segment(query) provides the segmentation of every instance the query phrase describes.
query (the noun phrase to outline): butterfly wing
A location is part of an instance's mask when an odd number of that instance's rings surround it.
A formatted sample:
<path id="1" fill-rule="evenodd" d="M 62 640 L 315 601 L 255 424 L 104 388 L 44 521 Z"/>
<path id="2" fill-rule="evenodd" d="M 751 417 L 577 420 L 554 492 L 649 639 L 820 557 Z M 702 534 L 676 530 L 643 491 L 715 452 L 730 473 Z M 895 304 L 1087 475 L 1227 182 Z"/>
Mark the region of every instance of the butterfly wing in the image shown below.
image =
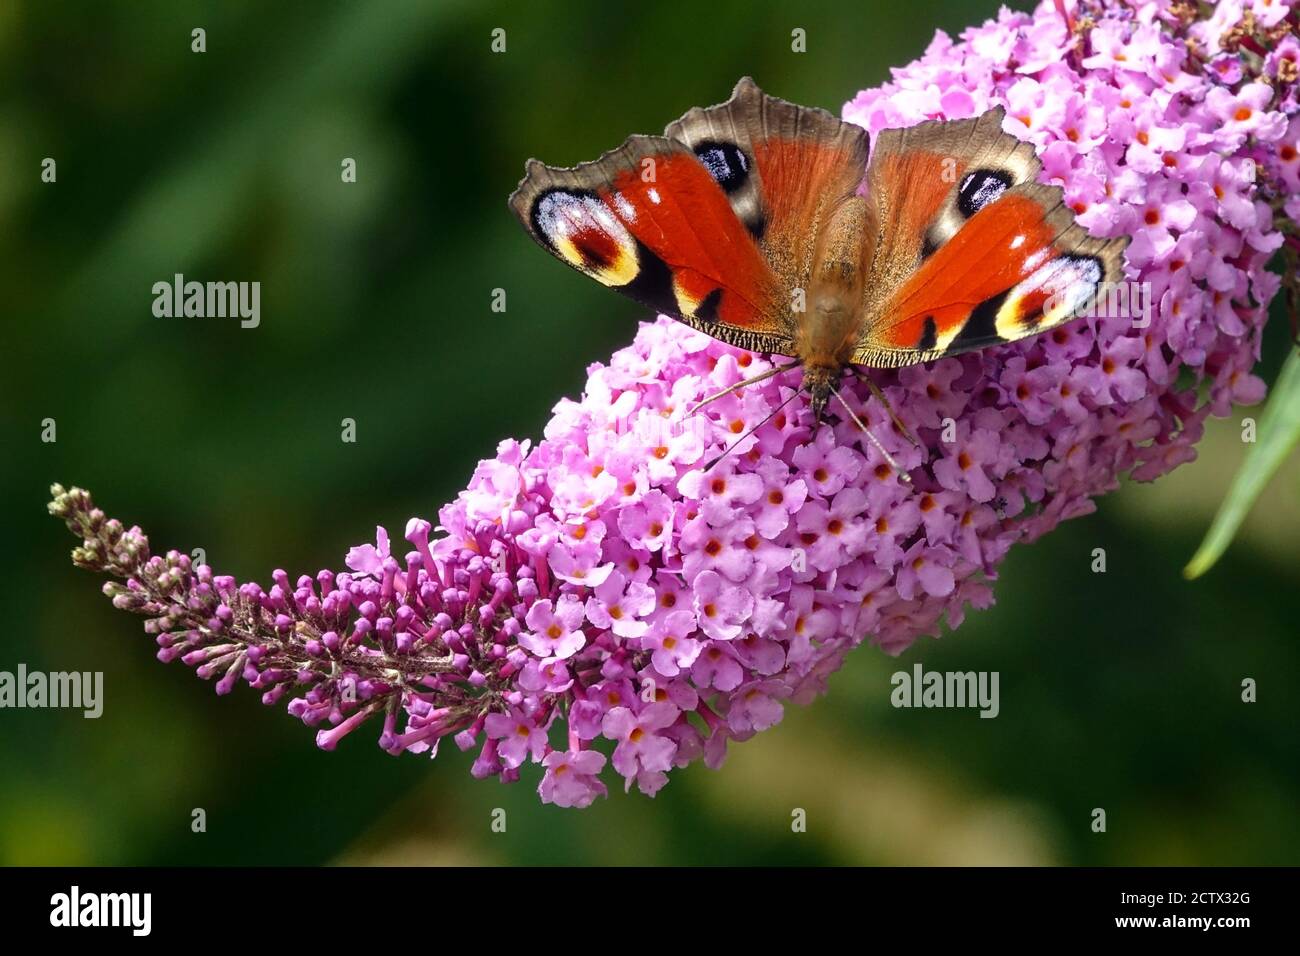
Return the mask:
<path id="1" fill-rule="evenodd" d="M 855 193 L 864 176 L 868 154 L 868 136 L 861 127 L 844 122 L 825 110 L 801 106 L 766 94 L 747 76 L 738 82 L 729 101 L 712 107 L 692 109 L 666 128 L 665 135 L 686 145 L 709 170 L 723 189 L 738 218 L 757 241 L 780 284 L 790 323 L 796 320 L 789 310 L 794 291 L 808 289 L 819 231 L 840 204 Z"/>
<path id="2" fill-rule="evenodd" d="M 1123 279 L 1122 253 L 1128 239 L 1101 240 L 1090 236 L 1064 204 L 1060 188 L 1034 182 L 1042 167 L 1031 145 L 1001 131 L 1004 112 L 1000 106 L 974 119 L 951 122 L 929 122 L 907 129 L 881 132 L 867 177 L 879 228 L 866 298 L 861 342 L 852 361 L 881 368 L 909 365 L 1034 335 L 1070 320 L 1101 284 Z"/>
<path id="3" fill-rule="evenodd" d="M 1013 187 L 974 215 L 893 292 L 879 313 L 867 317 L 862 344 L 852 360 L 879 368 L 906 365 L 1013 341 L 1048 330 L 1077 317 L 1079 308 L 1093 299 L 1102 285 L 1123 280 L 1122 253 L 1127 240 L 1100 240 L 1089 235 L 1062 203 L 1060 187 L 1028 184 Z"/>
<path id="4" fill-rule="evenodd" d="M 689 147 L 664 137 L 632 136 L 621 146 L 594 161 L 568 169 L 550 167 L 530 159 L 523 179 L 509 203 L 528 233 L 546 250 L 577 270 L 659 312 L 667 314 L 722 341 L 754 351 L 788 355 L 794 350 L 786 329 L 784 302 L 778 281 L 754 239 L 733 210 L 722 188 Z"/>
<path id="5" fill-rule="evenodd" d="M 803 107 L 766 95 L 747 77 L 739 81 L 730 100 L 710 108 L 694 108 L 668 126 L 664 137 L 634 136 L 596 161 L 567 169 L 548 167 L 533 159 L 509 203 L 528 232 L 542 246 L 569 265 L 640 302 L 730 344 L 756 351 L 795 355 L 797 291 L 807 289 L 819 227 L 842 200 L 852 195 L 863 177 L 867 155 L 866 132 L 819 109 Z"/>

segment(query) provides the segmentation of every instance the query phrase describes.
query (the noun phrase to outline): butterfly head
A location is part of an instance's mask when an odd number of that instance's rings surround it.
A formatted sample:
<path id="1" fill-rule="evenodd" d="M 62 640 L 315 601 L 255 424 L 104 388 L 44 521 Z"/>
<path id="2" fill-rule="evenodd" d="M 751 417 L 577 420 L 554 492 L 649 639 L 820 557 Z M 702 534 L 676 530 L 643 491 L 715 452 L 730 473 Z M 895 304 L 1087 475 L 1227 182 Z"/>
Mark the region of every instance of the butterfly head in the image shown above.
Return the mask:
<path id="1" fill-rule="evenodd" d="M 842 370 L 824 366 L 805 366 L 803 377 L 803 386 L 810 396 L 810 406 L 816 423 L 821 423 L 827 405 L 836 388 Z"/>

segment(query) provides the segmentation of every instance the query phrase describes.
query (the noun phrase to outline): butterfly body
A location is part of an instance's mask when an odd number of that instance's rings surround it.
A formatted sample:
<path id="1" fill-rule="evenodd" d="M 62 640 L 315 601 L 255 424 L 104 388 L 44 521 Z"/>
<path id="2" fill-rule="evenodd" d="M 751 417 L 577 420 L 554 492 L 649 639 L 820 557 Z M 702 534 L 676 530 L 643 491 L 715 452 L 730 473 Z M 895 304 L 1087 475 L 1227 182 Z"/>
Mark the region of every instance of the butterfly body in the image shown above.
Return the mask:
<path id="1" fill-rule="evenodd" d="M 794 354 L 802 364 L 804 385 L 809 394 L 814 417 L 819 420 L 829 398 L 844 369 L 849 365 L 860 338 L 864 318 L 863 299 L 869 262 L 865 254 L 871 208 L 863 197 L 852 196 L 842 202 L 832 213 L 816 244 L 806 300 L 806 313 L 801 322 L 794 322 Z"/>
<path id="2" fill-rule="evenodd" d="M 728 102 L 691 110 L 666 128 L 664 137 L 634 136 L 593 162 L 562 169 L 531 160 L 510 205 L 533 239 L 566 264 L 646 305 L 736 347 L 795 359 L 818 420 L 850 364 L 893 369 L 1023 338 L 1071 320 L 1103 283 L 1121 280 L 1124 239 L 1098 240 L 1077 224 L 1058 187 L 1036 183 L 1041 166 L 1031 146 L 1002 131 L 1001 107 L 974 118 L 882 131 L 869 153 L 867 132 L 820 109 L 798 106 L 765 94 L 748 78 L 741 79 Z"/>

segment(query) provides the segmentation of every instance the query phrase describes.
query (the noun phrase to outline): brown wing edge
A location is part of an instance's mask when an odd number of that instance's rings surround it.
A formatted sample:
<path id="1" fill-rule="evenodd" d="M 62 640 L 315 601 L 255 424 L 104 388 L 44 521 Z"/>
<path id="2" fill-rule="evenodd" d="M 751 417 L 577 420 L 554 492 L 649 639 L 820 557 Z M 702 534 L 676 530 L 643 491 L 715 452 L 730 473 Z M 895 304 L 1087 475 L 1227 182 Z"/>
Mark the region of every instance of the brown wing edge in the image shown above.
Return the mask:
<path id="1" fill-rule="evenodd" d="M 967 159 L 966 167 L 985 167 L 1003 169 L 1013 174 L 1013 185 L 1033 182 L 1041 170 L 1041 163 L 1031 142 L 1021 140 L 1002 129 L 1006 109 L 999 104 L 978 116 L 959 120 L 927 120 L 910 127 L 886 129 L 877 134 L 870 167 L 875 168 L 879 157 L 906 149 L 924 150 Z"/>
<path id="2" fill-rule="evenodd" d="M 864 128 L 843 120 L 825 109 L 797 104 L 764 92 L 750 76 L 743 76 L 737 82 L 729 99 L 709 107 L 694 107 L 665 127 L 665 136 L 682 142 L 689 147 L 710 139 L 724 139 L 752 144 L 755 132 L 792 138 L 812 138 L 824 140 L 850 139 L 859 147 L 864 170 L 869 150 L 869 136 Z M 761 125 L 755 130 L 747 120 L 758 116 Z"/>
<path id="3" fill-rule="evenodd" d="M 665 136 L 681 142 L 693 151 L 702 144 L 710 142 L 732 143 L 743 148 L 752 162 L 744 183 L 728 193 L 728 198 L 737 215 L 757 237 L 761 237 L 767 217 L 760 174 L 752 160 L 755 142 L 775 138 L 791 140 L 810 139 L 841 144 L 851 159 L 846 165 L 857 170 L 859 183 L 865 170 L 869 153 L 869 138 L 865 129 L 842 120 L 825 109 L 800 105 L 765 93 L 749 75 L 738 80 L 729 99 L 713 106 L 692 108 L 665 128 Z"/>

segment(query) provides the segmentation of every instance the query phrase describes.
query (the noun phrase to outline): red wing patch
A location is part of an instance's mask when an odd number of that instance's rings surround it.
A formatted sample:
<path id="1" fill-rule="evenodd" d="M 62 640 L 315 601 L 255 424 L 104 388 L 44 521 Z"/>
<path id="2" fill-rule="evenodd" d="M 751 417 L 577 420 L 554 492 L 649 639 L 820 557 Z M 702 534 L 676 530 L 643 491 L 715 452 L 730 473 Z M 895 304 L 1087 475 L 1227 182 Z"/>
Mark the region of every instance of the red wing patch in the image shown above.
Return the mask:
<path id="1" fill-rule="evenodd" d="M 1054 256 L 1055 231 L 1045 222 L 1043 205 L 1024 195 L 1010 194 L 978 211 L 903 284 L 884 310 L 886 321 L 874 337 L 881 347 L 896 349 L 943 349 L 953 341 L 978 305 L 1024 281 Z"/>
<path id="2" fill-rule="evenodd" d="M 851 361 L 877 367 L 899 367 L 1012 341 L 1047 330 L 1079 316 L 1105 286 L 1123 280 L 1122 254 L 1128 239 L 1099 239 L 1090 236 L 1062 203 L 1060 188 L 1026 183 L 999 192 L 998 197 L 977 210 L 900 285 L 895 293 L 866 317 L 863 338 Z"/>
<path id="3" fill-rule="evenodd" d="M 628 231 L 667 266 L 672 274 L 672 290 L 678 313 L 742 328 L 779 332 L 771 311 L 778 294 L 774 278 L 757 245 L 730 206 L 722 190 L 695 156 L 683 151 L 650 158 L 654 165 L 620 173 L 610 188 L 599 194 Z"/>
<path id="4" fill-rule="evenodd" d="M 659 312 L 668 314 L 727 343 L 757 351 L 791 355 L 786 322 L 787 305 L 778 281 L 751 232 L 737 216 L 723 189 L 698 157 L 682 144 L 660 137 L 635 136 L 596 161 L 565 170 L 530 161 L 525 178 L 510 199 L 511 206 L 534 240 L 571 267 Z"/>
<path id="5" fill-rule="evenodd" d="M 888 211 L 889 240 L 884 253 L 901 261 L 914 259 L 923 247 L 927 227 L 934 221 L 952 191 L 952 184 L 958 182 L 966 168 L 964 163 L 954 158 L 923 150 L 883 153 L 878 165 L 872 168 L 870 186 L 874 199 L 879 199 L 877 193 L 883 194 L 885 207 Z"/>
<path id="6" fill-rule="evenodd" d="M 786 270 L 793 281 L 806 284 L 811 270 L 818 228 L 824 225 L 827 212 L 855 191 L 865 174 L 861 152 L 864 148 L 860 137 L 847 135 L 833 141 L 777 138 L 756 142 L 753 147 L 766 218 L 762 244 L 775 256 L 789 261 Z"/>

